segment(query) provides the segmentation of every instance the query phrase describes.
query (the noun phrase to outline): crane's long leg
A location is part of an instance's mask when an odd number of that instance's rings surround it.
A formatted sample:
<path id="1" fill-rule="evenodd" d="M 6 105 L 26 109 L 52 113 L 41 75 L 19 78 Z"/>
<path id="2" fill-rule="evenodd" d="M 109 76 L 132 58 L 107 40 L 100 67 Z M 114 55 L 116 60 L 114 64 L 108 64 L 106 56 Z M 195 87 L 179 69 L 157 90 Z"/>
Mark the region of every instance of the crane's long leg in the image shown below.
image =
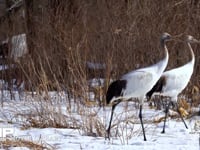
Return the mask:
<path id="1" fill-rule="evenodd" d="M 107 127 L 106 134 L 107 134 L 105 138 L 105 139 L 109 139 L 110 141 L 110 132 L 112 120 L 114 111 L 116 107 L 121 101 L 121 100 L 115 104 L 114 103 L 112 107 L 111 114 L 109 124 L 108 129 Z"/>
<path id="2" fill-rule="evenodd" d="M 113 113 L 115 109 L 116 105 L 113 105 L 112 107 L 110 120 L 109 123 L 109 125 L 106 131 L 107 133 L 106 137 L 105 138 L 110 140 L 110 130 L 113 116 Z"/>
<path id="3" fill-rule="evenodd" d="M 168 105 L 166 107 L 165 114 L 165 118 L 163 127 L 163 131 L 160 133 L 165 133 L 165 131 L 166 119 L 168 115 L 169 109 L 169 107 L 172 102 L 170 101 Z"/>
<path id="4" fill-rule="evenodd" d="M 200 106 L 199 109 L 198 115 L 200 116 Z"/>
<path id="5" fill-rule="evenodd" d="M 142 118 L 142 105 L 140 105 L 139 116 L 139 117 L 141 124 L 144 138 L 144 141 L 146 141 L 146 137 L 143 123 Z"/>
<path id="6" fill-rule="evenodd" d="M 177 102 L 176 104 L 178 114 L 179 112 L 180 117 L 186 128 L 187 129 L 188 129 L 187 124 L 186 124 L 180 111 L 178 108 Z"/>
<path id="7" fill-rule="evenodd" d="M 166 119 L 169 111 L 169 107 L 172 103 L 173 105 L 173 102 L 171 100 L 166 108 L 165 114 L 165 118 L 164 122 L 163 131 L 160 133 L 165 133 L 165 129 Z M 177 108 L 177 112 L 178 112 L 182 121 L 187 129 L 188 129 L 187 125 L 184 120 L 178 108 L 177 102 L 175 107 Z"/>

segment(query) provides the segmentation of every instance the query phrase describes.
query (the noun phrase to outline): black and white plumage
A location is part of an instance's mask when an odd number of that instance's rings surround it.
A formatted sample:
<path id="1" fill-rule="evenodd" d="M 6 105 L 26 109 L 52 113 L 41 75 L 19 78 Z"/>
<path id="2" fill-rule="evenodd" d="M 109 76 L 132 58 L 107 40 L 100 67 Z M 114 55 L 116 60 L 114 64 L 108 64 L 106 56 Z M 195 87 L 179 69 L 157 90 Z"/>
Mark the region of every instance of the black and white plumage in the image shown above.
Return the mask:
<path id="1" fill-rule="evenodd" d="M 107 129 L 107 138 L 109 139 L 110 135 L 111 121 L 112 123 L 113 113 L 115 109 L 115 108 L 121 101 L 125 101 L 131 98 L 138 98 L 140 103 L 140 107 L 139 116 L 142 127 L 145 142 L 146 140 L 145 132 L 144 130 L 142 118 L 142 108 L 143 102 L 145 98 L 145 94 L 149 91 L 161 76 L 167 65 L 169 57 L 168 52 L 168 50 L 166 46 L 166 41 L 170 39 L 171 35 L 167 33 L 163 33 L 161 37 L 161 46 L 165 53 L 165 57 L 157 63 L 148 67 L 143 68 L 132 71 L 122 76 L 120 80 L 115 81 L 111 83 L 107 91 L 106 98 L 107 104 L 112 104 L 112 108 L 111 113 L 109 125 Z"/>
<path id="2" fill-rule="evenodd" d="M 174 102 L 175 102 L 176 106 L 177 104 L 178 95 L 184 90 L 188 83 L 192 75 L 194 67 L 195 61 L 195 56 L 191 46 L 190 43 L 194 43 L 199 42 L 199 41 L 195 39 L 191 36 L 187 36 L 187 40 L 186 41 L 190 51 L 191 56 L 191 60 L 189 62 L 182 66 L 168 71 L 164 72 L 161 77 L 150 91 L 146 94 L 148 100 L 149 99 L 150 99 L 152 95 L 160 95 L 170 97 L 170 102 L 166 108 L 165 115 L 165 119 L 162 133 L 165 133 L 165 125 L 167 114 L 169 109 L 169 105 Z M 181 117 L 181 118 L 184 123 L 186 128 L 187 128 L 187 126 L 183 119 L 179 110 L 177 106 L 177 110 Z"/>

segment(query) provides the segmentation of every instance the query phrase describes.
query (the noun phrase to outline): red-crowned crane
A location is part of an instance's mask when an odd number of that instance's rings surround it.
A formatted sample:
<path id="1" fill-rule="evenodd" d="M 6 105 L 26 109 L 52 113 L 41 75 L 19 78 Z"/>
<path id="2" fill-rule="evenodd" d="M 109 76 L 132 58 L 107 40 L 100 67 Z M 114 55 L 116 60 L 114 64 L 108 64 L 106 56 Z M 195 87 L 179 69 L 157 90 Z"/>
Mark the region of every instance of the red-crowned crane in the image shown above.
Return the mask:
<path id="1" fill-rule="evenodd" d="M 148 67 L 143 68 L 132 71 L 122 76 L 121 79 L 115 81 L 111 83 L 107 91 L 106 96 L 106 100 L 107 104 L 111 104 L 112 106 L 111 114 L 110 119 L 109 125 L 107 129 L 107 133 L 106 138 L 110 139 L 110 132 L 113 115 L 114 111 L 116 107 L 120 102 L 128 100 L 131 98 L 138 98 L 140 103 L 139 118 L 141 123 L 144 139 L 144 141 L 146 141 L 146 137 L 143 124 L 142 117 L 142 108 L 143 102 L 145 98 L 146 93 L 152 88 L 159 79 L 160 78 L 168 63 L 169 56 L 168 54 L 168 50 L 166 46 L 166 41 L 168 41 L 171 37 L 171 35 L 167 33 L 163 33 L 160 40 L 161 44 L 161 48 L 163 49 L 165 53 L 165 57 L 157 63 Z"/>
<path id="2" fill-rule="evenodd" d="M 190 79 L 193 72 L 194 65 L 195 61 L 195 56 L 191 46 L 190 43 L 198 43 L 200 42 L 193 37 L 189 35 L 188 35 L 186 39 L 187 44 L 189 48 L 191 56 L 191 60 L 189 62 L 182 66 L 168 71 L 164 72 L 161 77 L 150 91 L 146 94 L 148 100 L 149 99 L 150 99 L 153 94 L 156 95 L 160 95 L 170 97 L 170 101 L 168 105 L 166 107 L 164 124 L 162 133 L 165 133 L 165 125 L 168 112 L 169 108 L 170 105 L 174 103 L 176 104 L 177 110 L 186 128 L 187 128 L 187 126 L 177 106 L 178 95 L 184 90 L 188 83 Z"/>

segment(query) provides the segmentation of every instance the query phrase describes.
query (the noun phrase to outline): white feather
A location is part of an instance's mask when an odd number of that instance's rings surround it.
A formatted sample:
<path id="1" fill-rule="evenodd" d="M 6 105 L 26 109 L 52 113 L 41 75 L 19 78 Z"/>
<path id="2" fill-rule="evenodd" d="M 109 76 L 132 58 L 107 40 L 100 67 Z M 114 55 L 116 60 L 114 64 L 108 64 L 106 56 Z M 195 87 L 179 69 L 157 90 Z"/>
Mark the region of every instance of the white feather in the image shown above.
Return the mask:
<path id="1" fill-rule="evenodd" d="M 172 97 L 172 100 L 176 101 L 177 99 L 178 94 L 182 92 L 185 88 L 190 80 L 191 76 L 193 72 L 193 63 L 189 63 L 181 67 L 177 68 L 164 72 L 162 76 L 165 76 L 166 78 L 166 84 L 163 88 L 161 94 L 161 95 L 166 96 Z"/>
<path id="2" fill-rule="evenodd" d="M 149 91 L 161 76 L 167 65 L 169 57 L 168 54 L 167 49 L 165 49 L 166 51 L 166 56 L 163 60 L 158 62 L 158 63 L 151 66 L 135 70 L 128 73 L 122 76 L 121 80 L 126 80 L 127 82 L 126 88 L 123 93 L 123 99 L 135 98 L 139 98 L 140 99 L 140 103 L 143 103 L 144 97 L 145 99 L 145 94 Z"/>

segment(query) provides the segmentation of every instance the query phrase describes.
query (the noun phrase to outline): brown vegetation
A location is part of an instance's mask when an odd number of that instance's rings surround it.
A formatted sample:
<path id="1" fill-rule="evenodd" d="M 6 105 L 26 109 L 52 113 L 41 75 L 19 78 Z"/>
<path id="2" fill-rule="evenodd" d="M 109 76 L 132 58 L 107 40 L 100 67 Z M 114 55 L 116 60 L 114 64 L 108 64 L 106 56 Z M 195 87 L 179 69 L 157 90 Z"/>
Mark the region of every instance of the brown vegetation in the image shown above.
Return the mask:
<path id="1" fill-rule="evenodd" d="M 45 146 L 42 145 L 44 144 L 39 144 L 32 142 L 24 140 L 18 140 L 20 139 L 16 140 L 12 140 L 6 139 L 5 141 L 1 141 L 1 148 L 8 149 L 12 147 L 25 147 L 35 150 L 41 150 L 45 149 L 49 150 L 54 148 L 49 148 Z"/>
<path id="2" fill-rule="evenodd" d="M 181 35 L 182 39 L 187 34 L 192 34 L 195 38 L 200 39 L 200 2 L 196 0 L 173 0 L 167 1 L 163 0 L 155 1 L 151 0 L 147 1 L 131 1 L 127 0 L 121 1 L 111 0 L 93 1 L 71 0 L 62 0 L 58 1 L 50 0 L 39 1 L 25 0 L 22 8 L 26 10 L 25 19 L 17 20 L 16 13 L 11 13 L 6 21 L 1 22 L 0 32 L 4 37 L 23 32 L 27 33 L 29 54 L 18 62 L 19 67 L 23 75 L 23 79 L 26 79 L 26 89 L 30 90 L 39 88 L 45 90 L 67 90 L 73 98 L 82 98 L 87 99 L 88 80 L 91 75 L 86 66 L 86 62 L 105 64 L 105 69 L 98 73 L 93 73 L 95 78 L 101 77 L 106 79 L 104 87 L 104 92 L 106 91 L 110 78 L 117 79 L 123 74 L 131 70 L 141 67 L 147 66 L 156 62 L 162 57 L 162 52 L 159 51 L 159 38 L 162 32 L 168 32 L 173 35 Z M 181 65 L 189 60 L 187 46 L 182 43 L 170 42 L 168 44 L 170 56 L 169 64 L 167 70 Z M 195 85 L 199 86 L 200 77 L 199 74 L 200 70 L 199 61 L 199 45 L 192 45 L 196 56 L 196 63 L 194 73 L 189 87 Z M 18 25 L 21 20 L 21 26 Z"/>

